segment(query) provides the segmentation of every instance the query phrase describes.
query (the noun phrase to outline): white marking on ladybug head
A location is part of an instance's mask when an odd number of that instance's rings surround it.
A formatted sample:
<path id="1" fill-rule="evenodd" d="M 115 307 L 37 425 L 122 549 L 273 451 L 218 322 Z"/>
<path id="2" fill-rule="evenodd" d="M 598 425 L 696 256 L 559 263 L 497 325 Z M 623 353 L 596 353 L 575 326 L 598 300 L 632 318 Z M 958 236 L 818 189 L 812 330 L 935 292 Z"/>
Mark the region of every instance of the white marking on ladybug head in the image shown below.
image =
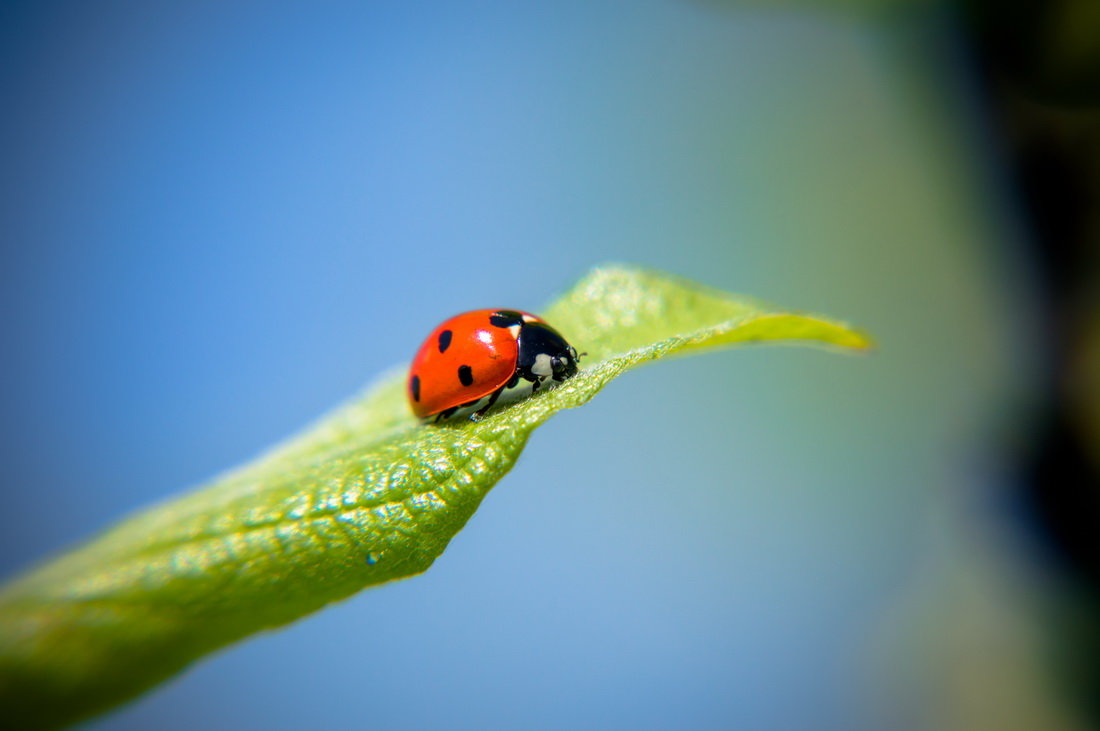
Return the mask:
<path id="1" fill-rule="evenodd" d="M 534 374 L 544 379 L 553 375 L 552 357 L 544 353 L 541 353 L 536 356 L 535 361 L 530 370 Z"/>

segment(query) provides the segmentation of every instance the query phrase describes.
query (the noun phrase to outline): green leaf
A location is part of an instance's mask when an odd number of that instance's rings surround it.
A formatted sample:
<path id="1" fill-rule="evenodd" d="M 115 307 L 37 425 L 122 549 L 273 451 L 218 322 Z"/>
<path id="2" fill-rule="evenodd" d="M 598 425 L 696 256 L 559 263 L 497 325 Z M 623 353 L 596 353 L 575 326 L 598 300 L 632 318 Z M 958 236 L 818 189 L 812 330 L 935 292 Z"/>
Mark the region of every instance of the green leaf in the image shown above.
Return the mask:
<path id="1" fill-rule="evenodd" d="M 785 312 L 660 274 L 626 267 L 597 268 L 543 313 L 585 356 L 580 374 L 553 391 L 542 393 L 478 421 L 422 426 L 412 418 L 405 403 L 402 372 L 387 374 L 362 396 L 254 463 L 215 481 L 212 485 L 135 515 L 91 542 L 19 578 L 0 591 L 0 701 L 6 718 L 36 725 L 59 725 L 102 711 L 167 678 L 206 653 L 264 629 L 283 625 L 364 588 L 425 571 L 472 515 L 490 488 L 511 469 L 532 431 L 557 411 L 582 405 L 619 374 L 648 360 L 739 343 L 791 339 L 853 349 L 868 347 L 867 338 L 841 324 L 813 316 Z"/>

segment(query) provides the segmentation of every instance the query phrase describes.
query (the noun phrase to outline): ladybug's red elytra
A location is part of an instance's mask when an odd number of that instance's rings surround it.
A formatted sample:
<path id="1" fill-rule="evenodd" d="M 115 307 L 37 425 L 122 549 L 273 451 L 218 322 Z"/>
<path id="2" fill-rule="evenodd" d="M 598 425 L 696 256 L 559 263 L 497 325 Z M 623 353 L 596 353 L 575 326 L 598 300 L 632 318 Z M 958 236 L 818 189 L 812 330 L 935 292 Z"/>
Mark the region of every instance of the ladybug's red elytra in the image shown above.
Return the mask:
<path id="1" fill-rule="evenodd" d="M 539 390 L 552 387 L 577 373 L 578 353 L 555 329 L 535 315 L 517 310 L 485 309 L 467 312 L 450 318 L 435 328 L 421 346 L 412 362 L 407 385 L 408 398 L 413 412 L 421 419 L 438 421 L 460 414 L 477 420 L 495 404 L 516 400 Z"/>

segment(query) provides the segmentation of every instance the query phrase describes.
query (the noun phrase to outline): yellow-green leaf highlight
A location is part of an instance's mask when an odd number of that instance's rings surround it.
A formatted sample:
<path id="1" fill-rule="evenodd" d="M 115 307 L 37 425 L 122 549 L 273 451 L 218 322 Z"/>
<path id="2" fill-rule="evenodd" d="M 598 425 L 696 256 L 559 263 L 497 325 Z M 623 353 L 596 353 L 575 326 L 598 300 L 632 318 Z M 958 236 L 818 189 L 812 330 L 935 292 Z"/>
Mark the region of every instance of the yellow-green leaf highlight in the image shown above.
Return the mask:
<path id="1" fill-rule="evenodd" d="M 165 679 L 204 654 L 266 628 L 281 626 L 361 589 L 425 571 L 469 519 L 491 487 L 511 469 L 532 431 L 558 410 L 583 405 L 616 376 L 642 362 L 676 354 L 746 342 L 792 340 L 850 349 L 866 348 L 868 339 L 844 325 L 819 317 L 786 312 L 661 274 L 623 266 L 596 269 L 542 314 L 586 355 L 581 372 L 562 386 L 476 421 L 424 427 L 412 418 L 404 401 L 403 372 L 389 373 L 360 397 L 262 458 L 206 487 L 130 518 L 93 541 L 12 582 L 0 592 L 0 705 L 7 718 L 38 725 L 63 724 L 102 711 Z"/>

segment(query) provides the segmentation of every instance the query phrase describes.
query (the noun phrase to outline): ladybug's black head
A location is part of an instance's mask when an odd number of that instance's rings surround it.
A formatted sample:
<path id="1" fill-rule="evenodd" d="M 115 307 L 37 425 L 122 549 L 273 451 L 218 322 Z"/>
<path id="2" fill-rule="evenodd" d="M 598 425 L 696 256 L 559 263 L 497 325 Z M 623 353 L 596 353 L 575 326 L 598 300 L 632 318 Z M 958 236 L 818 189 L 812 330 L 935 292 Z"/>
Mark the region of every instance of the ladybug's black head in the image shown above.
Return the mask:
<path id="1" fill-rule="evenodd" d="M 575 349 L 571 346 L 567 346 L 566 352 L 550 358 L 555 380 L 562 381 L 575 375 L 578 371 L 578 363 L 579 357 Z"/>
<path id="2" fill-rule="evenodd" d="M 578 356 L 576 350 L 552 327 L 541 321 L 525 323 L 520 331 L 517 370 L 526 377 L 534 377 L 544 381 L 549 378 L 560 383 L 578 372 Z"/>

